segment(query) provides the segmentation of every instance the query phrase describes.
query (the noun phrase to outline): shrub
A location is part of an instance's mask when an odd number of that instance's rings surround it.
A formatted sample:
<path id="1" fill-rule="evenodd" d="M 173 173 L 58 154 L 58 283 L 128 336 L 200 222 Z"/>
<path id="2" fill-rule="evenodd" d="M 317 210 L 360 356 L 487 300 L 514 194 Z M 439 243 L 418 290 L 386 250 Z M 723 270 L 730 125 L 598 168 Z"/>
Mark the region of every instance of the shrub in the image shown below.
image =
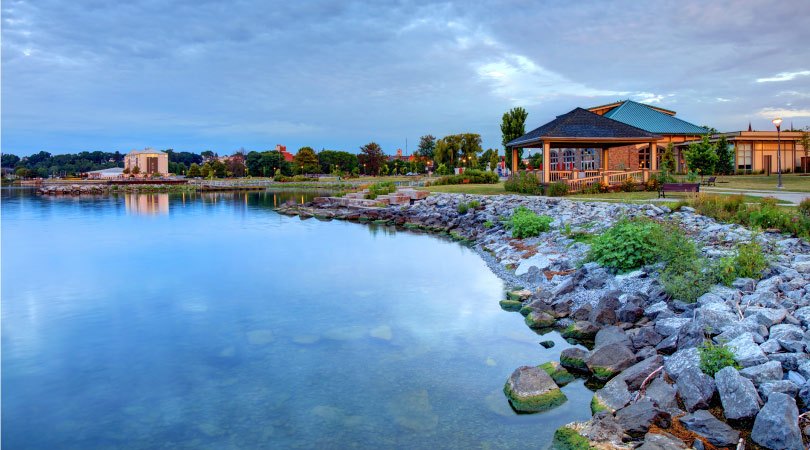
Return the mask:
<path id="1" fill-rule="evenodd" d="M 465 214 L 468 212 L 469 206 L 468 204 L 464 202 L 460 202 L 457 207 L 458 213 L 461 214 Z"/>
<path id="2" fill-rule="evenodd" d="M 506 191 L 535 195 L 540 195 L 541 191 L 541 184 L 539 180 L 536 176 L 524 172 L 520 172 L 515 176 L 509 177 L 505 182 L 504 187 Z"/>
<path id="3" fill-rule="evenodd" d="M 555 182 L 548 185 L 548 195 L 553 197 L 564 196 L 568 193 L 569 187 L 567 182 L 563 180 L 559 180 Z"/>
<path id="4" fill-rule="evenodd" d="M 734 353 L 722 342 L 719 344 L 713 344 L 710 340 L 706 340 L 698 347 L 700 359 L 699 368 L 706 374 L 712 377 L 719 371 L 726 367 L 733 367 L 736 369 L 741 369 L 734 358 Z"/>
<path id="5" fill-rule="evenodd" d="M 378 196 L 392 193 L 396 191 L 396 185 L 391 181 L 383 181 L 385 182 L 374 183 L 368 187 L 369 192 L 364 198 L 370 199 L 374 199 Z"/>
<path id="6" fill-rule="evenodd" d="M 737 249 L 736 255 L 733 262 L 735 269 L 735 273 L 738 278 L 753 278 L 757 279 L 761 277 L 763 270 L 767 267 L 768 262 L 763 250 L 755 238 L 749 242 L 740 244 Z"/>
<path id="7" fill-rule="evenodd" d="M 631 270 L 656 261 L 658 257 L 657 238 L 662 234 L 660 224 L 647 219 L 621 219 L 604 233 L 595 239 L 589 251 L 588 260 L 597 262 L 601 265 L 623 271 Z"/>
<path id="8" fill-rule="evenodd" d="M 292 178 L 280 174 L 276 174 L 273 178 L 274 181 L 279 182 L 288 182 L 292 181 Z"/>
<path id="9" fill-rule="evenodd" d="M 549 227 L 553 220 L 550 216 L 539 216 L 525 207 L 517 207 L 510 218 L 505 225 L 506 229 L 511 230 L 513 237 L 522 238 L 536 236 L 541 232 L 548 231 Z"/>
<path id="10" fill-rule="evenodd" d="M 711 278 L 716 282 L 728 286 L 738 277 L 737 273 L 737 269 L 735 265 L 735 258 L 731 257 L 726 257 L 718 259 L 711 267 Z"/>
<path id="11" fill-rule="evenodd" d="M 660 275 L 659 280 L 663 286 L 666 293 L 675 299 L 688 303 L 694 303 L 700 296 L 709 291 L 712 284 L 712 278 L 711 273 L 705 273 L 702 260 L 694 262 L 691 268 L 686 270 L 678 270 L 683 269 L 683 265 L 680 267 L 669 267 Z"/>
<path id="12" fill-rule="evenodd" d="M 499 178 L 497 174 L 492 172 L 487 172 L 475 169 L 470 169 L 459 175 L 451 175 L 443 176 L 433 182 L 432 185 L 443 185 L 464 184 L 468 183 L 475 184 L 494 184 L 498 182 Z"/>
<path id="13" fill-rule="evenodd" d="M 480 202 L 477 200 L 473 200 L 469 202 L 469 207 L 473 209 L 480 207 Z"/>
<path id="14" fill-rule="evenodd" d="M 623 181 L 621 185 L 621 190 L 625 192 L 633 192 L 637 190 L 636 185 L 636 181 L 632 176 L 628 176 L 628 178 Z"/>
<path id="15" fill-rule="evenodd" d="M 297 182 L 301 182 L 318 181 L 318 178 L 314 177 L 308 177 L 301 175 L 297 175 L 292 178 L 293 181 Z"/>
<path id="16" fill-rule="evenodd" d="M 488 229 L 493 227 L 494 225 L 494 223 L 488 220 L 484 222 L 483 226 Z"/>

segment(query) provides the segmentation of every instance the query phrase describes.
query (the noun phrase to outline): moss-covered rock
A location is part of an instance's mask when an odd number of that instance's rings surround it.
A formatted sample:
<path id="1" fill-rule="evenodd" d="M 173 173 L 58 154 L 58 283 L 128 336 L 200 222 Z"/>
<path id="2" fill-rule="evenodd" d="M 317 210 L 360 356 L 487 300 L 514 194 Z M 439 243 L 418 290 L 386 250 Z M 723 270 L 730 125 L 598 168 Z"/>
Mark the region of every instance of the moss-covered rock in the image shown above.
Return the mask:
<path id="1" fill-rule="evenodd" d="M 590 406 L 593 415 L 601 411 L 610 409 L 595 395 L 594 395 L 591 401 Z"/>
<path id="2" fill-rule="evenodd" d="M 506 293 L 508 299 L 515 300 L 525 301 L 532 293 L 529 289 L 515 289 Z"/>
<path id="3" fill-rule="evenodd" d="M 559 363 L 553 361 L 549 361 L 539 366 L 537 366 L 547 372 L 558 386 L 563 386 L 568 383 L 575 379 L 574 375 L 569 372 Z"/>
<path id="4" fill-rule="evenodd" d="M 588 439 L 582 436 L 575 430 L 566 426 L 562 426 L 555 431 L 551 446 L 555 450 L 590 450 L 590 443 Z"/>
<path id="5" fill-rule="evenodd" d="M 534 309 L 528 306 L 522 306 L 520 310 L 518 311 L 524 316 L 528 316 Z"/>
<path id="6" fill-rule="evenodd" d="M 567 399 L 553 380 L 544 370 L 538 367 L 522 366 L 515 370 L 504 385 L 504 392 L 514 409 L 521 412 L 541 412 L 555 407 L 565 402 Z"/>
<path id="7" fill-rule="evenodd" d="M 522 308 L 522 302 L 517 300 L 504 299 L 499 302 L 500 307 L 504 310 L 513 312 L 518 311 Z"/>
<path id="8" fill-rule="evenodd" d="M 544 328 L 552 327 L 557 320 L 549 314 L 542 311 L 537 311 L 535 310 L 528 314 L 525 319 L 525 323 L 531 328 L 535 329 Z"/>
<path id="9" fill-rule="evenodd" d="M 555 345 L 554 341 L 550 340 L 548 340 L 540 342 L 540 345 L 547 349 L 554 347 Z"/>
<path id="10" fill-rule="evenodd" d="M 569 370 L 573 370 L 579 372 L 589 372 L 585 359 L 588 357 L 588 352 L 580 348 L 571 347 L 563 350 L 560 355 L 560 362 L 562 366 Z"/>
<path id="11" fill-rule="evenodd" d="M 599 330 L 597 326 L 590 322 L 586 321 L 577 321 L 561 332 L 562 337 L 578 340 L 592 341 Z"/>

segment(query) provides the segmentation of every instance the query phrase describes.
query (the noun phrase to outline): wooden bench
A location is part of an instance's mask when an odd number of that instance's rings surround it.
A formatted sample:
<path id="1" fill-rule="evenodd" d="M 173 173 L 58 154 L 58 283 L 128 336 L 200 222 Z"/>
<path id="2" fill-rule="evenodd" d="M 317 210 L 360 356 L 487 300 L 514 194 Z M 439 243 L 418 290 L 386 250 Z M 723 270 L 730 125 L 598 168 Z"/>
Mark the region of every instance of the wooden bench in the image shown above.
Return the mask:
<path id="1" fill-rule="evenodd" d="M 663 183 L 659 188 L 658 193 L 660 198 L 666 198 L 665 195 L 666 192 L 699 192 L 700 183 Z"/>
<path id="2" fill-rule="evenodd" d="M 714 177 L 711 177 L 707 180 L 701 182 L 701 185 L 708 186 L 716 186 L 716 177 L 712 176 Z"/>

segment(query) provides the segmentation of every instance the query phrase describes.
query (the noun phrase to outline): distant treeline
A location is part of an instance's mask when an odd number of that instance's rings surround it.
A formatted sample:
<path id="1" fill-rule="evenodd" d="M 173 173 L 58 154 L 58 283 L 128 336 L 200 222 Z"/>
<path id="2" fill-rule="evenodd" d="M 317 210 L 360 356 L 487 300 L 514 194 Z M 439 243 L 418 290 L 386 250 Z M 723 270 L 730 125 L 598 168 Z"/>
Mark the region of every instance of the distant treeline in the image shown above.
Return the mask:
<path id="1" fill-rule="evenodd" d="M 0 162 L 3 168 L 11 168 L 25 177 L 40 177 L 45 178 L 52 175 L 63 176 L 76 175 L 91 171 L 117 167 L 124 168 L 124 153 L 118 152 L 86 151 L 73 154 L 67 154 L 53 155 L 48 152 L 43 151 L 23 158 L 13 154 L 3 154 Z M 202 164 L 203 155 L 189 152 L 176 152 L 169 149 L 164 151 L 169 154 L 170 171 L 182 164 L 184 169 L 193 164 Z"/>

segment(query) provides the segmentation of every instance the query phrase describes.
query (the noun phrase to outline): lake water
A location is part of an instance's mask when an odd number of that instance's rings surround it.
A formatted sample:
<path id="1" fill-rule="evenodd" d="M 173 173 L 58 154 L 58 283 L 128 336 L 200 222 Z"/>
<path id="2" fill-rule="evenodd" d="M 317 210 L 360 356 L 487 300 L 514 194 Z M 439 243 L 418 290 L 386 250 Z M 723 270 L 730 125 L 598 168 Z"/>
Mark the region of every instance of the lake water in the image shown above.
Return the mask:
<path id="1" fill-rule="evenodd" d="M 39 197 L 24 189 L 2 189 L 2 445 L 4 449 L 103 448 L 518 448 L 546 446 L 557 427 L 574 420 L 588 420 L 591 394 L 580 379 L 563 388 L 569 402 L 542 414 L 518 415 L 511 410 L 501 390 L 514 368 L 558 360 L 560 351 L 569 346 L 556 332 L 540 337 L 524 325 L 521 314 L 503 311 L 497 306 L 506 288 L 472 249 L 439 237 L 390 227 L 279 216 L 272 209 L 275 204 L 308 201 L 315 193 L 166 194 L 89 197 Z M 552 339 L 557 346 L 545 350 L 538 341 Z"/>

